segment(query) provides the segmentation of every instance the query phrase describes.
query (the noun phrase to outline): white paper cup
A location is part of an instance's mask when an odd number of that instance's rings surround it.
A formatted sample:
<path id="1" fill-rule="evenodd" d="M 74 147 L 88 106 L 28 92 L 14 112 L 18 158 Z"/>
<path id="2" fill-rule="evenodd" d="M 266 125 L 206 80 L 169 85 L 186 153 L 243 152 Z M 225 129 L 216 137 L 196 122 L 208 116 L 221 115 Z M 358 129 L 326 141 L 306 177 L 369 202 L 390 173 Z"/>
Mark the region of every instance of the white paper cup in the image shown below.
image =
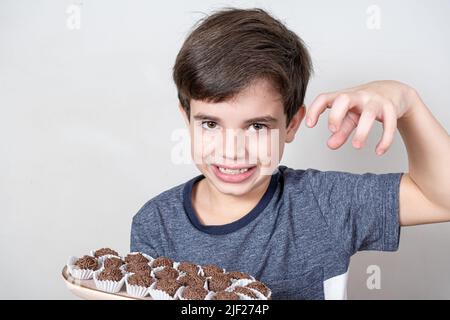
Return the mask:
<path id="1" fill-rule="evenodd" d="M 149 287 L 144 287 L 136 285 L 130 285 L 128 282 L 128 278 L 132 275 L 130 274 L 129 274 L 125 276 L 125 281 L 127 294 L 128 294 L 135 297 L 144 297 L 149 294 L 148 293 Z"/>
<path id="2" fill-rule="evenodd" d="M 199 275 L 204 276 L 205 276 L 203 269 L 201 265 L 198 265 L 199 269 Z M 222 268 L 224 274 L 226 271 L 226 269 Z"/>
<path id="3" fill-rule="evenodd" d="M 254 282 L 256 280 L 245 279 L 242 279 L 238 280 L 232 281 L 232 285 L 229 287 L 243 286 L 243 287 L 250 283 Z"/>
<path id="4" fill-rule="evenodd" d="M 256 280 L 253 276 L 249 275 L 247 275 L 251 278 L 249 279 L 232 279 L 232 281 L 233 283 L 238 281 L 245 280 L 250 281 L 252 282 Z"/>
<path id="5" fill-rule="evenodd" d="M 205 298 L 205 300 L 212 300 L 213 296 L 217 293 L 211 291 L 210 290 Z"/>
<path id="6" fill-rule="evenodd" d="M 174 268 L 180 272 L 180 274 L 188 274 L 184 271 L 182 271 L 178 269 L 178 268 L 180 264 L 180 262 L 174 262 L 173 267 Z M 196 274 L 199 275 L 203 276 L 202 270 L 200 265 L 196 265 L 197 269 L 198 269 Z"/>
<path id="7" fill-rule="evenodd" d="M 177 298 L 181 300 L 192 300 L 190 299 L 186 299 L 182 297 L 183 293 L 186 288 L 187 287 L 183 286 L 178 290 L 177 291 Z M 207 294 L 203 300 L 208 300 L 207 298 L 209 294 L 210 296 L 213 292 L 210 291 L 209 290 Z M 206 290 L 208 289 L 206 288 L 205 288 Z"/>
<path id="8" fill-rule="evenodd" d="M 93 275 L 96 270 L 86 269 L 81 269 L 74 265 L 78 259 L 77 257 L 71 256 L 70 256 L 66 264 L 69 272 L 71 275 L 73 277 L 80 280 L 85 280 L 92 279 Z M 97 270 L 101 268 L 101 266 L 100 262 L 96 259 L 98 264 L 97 266 Z"/>
<path id="9" fill-rule="evenodd" d="M 240 286 L 245 287 L 249 284 L 253 282 L 256 282 L 256 280 L 242 279 L 234 282 L 233 283 L 231 287 L 233 287 Z M 269 292 L 267 296 L 264 295 L 264 294 L 257 290 L 252 288 L 247 288 L 249 289 L 256 293 L 258 296 L 259 297 L 261 296 L 265 298 L 260 300 L 267 300 L 271 298 L 272 292 L 269 287 Z"/>
<path id="10" fill-rule="evenodd" d="M 107 292 L 111 293 L 115 293 L 119 292 L 122 288 L 125 281 L 125 275 L 124 275 L 122 270 L 121 270 L 123 275 L 122 279 L 120 281 L 106 280 L 98 280 L 97 278 L 98 274 L 102 272 L 104 270 L 103 268 L 93 273 L 95 274 L 93 276 L 93 277 L 95 285 L 96 285 L 97 289 Z"/>
<path id="11" fill-rule="evenodd" d="M 238 292 L 234 292 L 235 287 L 240 286 L 245 287 L 245 285 L 253 281 L 245 279 L 242 279 L 240 285 L 238 282 L 234 283 L 224 291 L 232 292 L 236 293 L 241 299 L 242 300 L 268 300 L 268 298 L 260 292 L 256 290 L 251 288 L 246 288 L 252 291 L 257 297 L 258 298 L 253 298 L 247 295 Z"/>
<path id="12" fill-rule="evenodd" d="M 257 293 L 255 294 L 260 294 L 266 299 L 261 299 L 264 300 L 270 300 L 272 295 L 272 290 L 271 292 L 270 288 L 268 288 L 269 290 L 267 296 L 265 295 L 261 292 L 253 288 L 248 288 L 254 291 L 255 292 Z"/>
<path id="13" fill-rule="evenodd" d="M 158 281 L 155 281 L 150 287 L 148 291 L 149 295 L 155 300 L 176 300 L 179 298 L 180 292 L 184 287 L 183 286 L 178 289 L 177 290 L 174 295 L 175 296 L 171 296 L 167 293 L 161 290 L 155 289 L 156 283 Z"/>

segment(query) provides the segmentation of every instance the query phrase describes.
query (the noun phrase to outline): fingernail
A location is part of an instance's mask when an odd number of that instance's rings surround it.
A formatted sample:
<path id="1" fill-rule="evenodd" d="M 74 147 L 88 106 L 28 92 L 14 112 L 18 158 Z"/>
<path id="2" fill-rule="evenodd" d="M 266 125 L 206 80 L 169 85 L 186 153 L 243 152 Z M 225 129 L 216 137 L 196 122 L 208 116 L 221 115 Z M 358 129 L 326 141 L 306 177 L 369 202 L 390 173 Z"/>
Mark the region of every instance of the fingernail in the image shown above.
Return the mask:
<path id="1" fill-rule="evenodd" d="M 330 125 L 329 128 L 331 131 L 331 132 L 335 133 L 333 132 L 336 132 L 336 127 L 334 125 Z"/>
<path id="2" fill-rule="evenodd" d="M 311 118 L 307 118 L 307 124 L 310 128 L 311 127 L 313 123 Z"/>
<path id="3" fill-rule="evenodd" d="M 377 149 L 376 152 L 376 154 L 380 156 L 381 155 L 383 154 L 383 150 L 381 149 Z"/>

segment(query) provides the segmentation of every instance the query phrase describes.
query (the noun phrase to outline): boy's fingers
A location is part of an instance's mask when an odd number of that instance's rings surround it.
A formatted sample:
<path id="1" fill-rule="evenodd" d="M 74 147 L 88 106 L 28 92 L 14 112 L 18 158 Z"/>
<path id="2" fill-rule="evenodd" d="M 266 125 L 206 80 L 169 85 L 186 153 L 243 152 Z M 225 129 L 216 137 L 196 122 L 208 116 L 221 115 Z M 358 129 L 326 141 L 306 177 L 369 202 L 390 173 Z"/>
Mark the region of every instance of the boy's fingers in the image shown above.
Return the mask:
<path id="1" fill-rule="evenodd" d="M 308 127 L 312 127 L 316 125 L 318 118 L 327 108 L 331 106 L 337 94 L 335 93 L 328 93 L 326 94 L 321 94 L 315 98 L 311 105 L 307 111 L 306 118 L 306 123 Z"/>
<path id="2" fill-rule="evenodd" d="M 330 137 L 327 143 L 328 146 L 332 149 L 336 149 L 342 146 L 347 140 L 350 135 L 356 127 L 358 122 L 358 115 L 357 115 L 353 113 L 348 113 L 343 120 L 339 130 Z"/>
<path id="3" fill-rule="evenodd" d="M 397 118 L 394 112 L 392 111 L 386 111 L 383 117 L 383 134 L 381 139 L 379 143 L 377 144 L 376 149 L 376 154 L 381 155 L 386 152 L 386 151 L 392 143 L 394 138 L 397 126 Z"/>
<path id="4" fill-rule="evenodd" d="M 376 117 L 375 113 L 369 110 L 365 110 L 361 115 L 359 121 L 352 143 L 355 148 L 362 148 L 374 123 Z"/>
<path id="5" fill-rule="evenodd" d="M 354 101 L 352 101 L 352 96 L 348 94 L 339 94 L 334 101 L 331 107 L 328 120 L 328 127 L 333 133 L 339 131 L 342 122 L 351 106 Z"/>

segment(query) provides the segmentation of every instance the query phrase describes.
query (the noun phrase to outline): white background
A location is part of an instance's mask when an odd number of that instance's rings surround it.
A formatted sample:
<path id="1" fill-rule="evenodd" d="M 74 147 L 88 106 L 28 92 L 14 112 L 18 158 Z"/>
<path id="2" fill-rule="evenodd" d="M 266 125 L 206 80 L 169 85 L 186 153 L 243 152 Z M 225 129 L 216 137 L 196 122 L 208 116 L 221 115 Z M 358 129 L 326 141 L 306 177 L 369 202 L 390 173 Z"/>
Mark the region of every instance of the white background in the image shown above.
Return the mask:
<path id="1" fill-rule="evenodd" d="M 185 126 L 177 108 L 176 90 L 171 78 L 171 70 L 177 53 L 188 31 L 203 14 L 227 5 L 265 8 L 303 38 L 310 50 L 316 70 L 306 96 L 307 106 L 317 94 L 379 79 L 394 79 L 406 82 L 416 88 L 432 112 L 448 130 L 450 126 L 450 39 L 450 1 L 235 1 L 231 2 L 191 1 L 0 1 L 0 294 L 0 298 L 73 298 L 61 279 L 60 272 L 69 255 L 80 255 L 99 247 L 110 246 L 124 253 L 128 251 L 131 218 L 146 201 L 163 191 L 186 181 L 199 173 L 193 165 L 176 165 L 171 162 L 172 132 Z M 450 224 L 402 228 L 400 250 L 395 253 L 365 252 L 353 257 L 350 271 L 349 298 L 450 298 Z M 398 134 L 390 151 L 382 157 L 375 156 L 374 149 L 381 132 L 377 124 L 365 149 L 358 151 L 347 145 L 337 151 L 329 150 L 325 144 L 329 134 L 324 116 L 316 129 L 309 129 L 302 124 L 295 142 L 288 145 L 282 163 L 291 167 L 378 173 L 407 171 L 407 159 L 404 146 Z M 368 290 L 366 268 L 374 264 L 381 267 L 381 290 Z M 381 11 L 381 30 L 372 30 L 367 27 L 367 7 L 376 4 Z M 69 5 L 81 3 L 81 28 L 73 30 L 67 27 Z"/>

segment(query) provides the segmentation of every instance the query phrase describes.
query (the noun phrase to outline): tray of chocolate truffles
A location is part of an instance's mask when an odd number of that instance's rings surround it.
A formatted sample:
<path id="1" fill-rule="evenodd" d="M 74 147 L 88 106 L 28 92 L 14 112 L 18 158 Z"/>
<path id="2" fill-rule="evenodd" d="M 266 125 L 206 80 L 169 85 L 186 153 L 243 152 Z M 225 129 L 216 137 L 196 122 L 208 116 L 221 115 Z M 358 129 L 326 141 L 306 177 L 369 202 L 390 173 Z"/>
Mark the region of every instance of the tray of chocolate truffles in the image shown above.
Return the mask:
<path id="1" fill-rule="evenodd" d="M 63 277 L 69 290 L 79 297 L 86 299 L 132 299 L 155 300 L 266 300 L 271 299 L 271 290 L 265 284 L 246 273 L 238 271 L 228 271 L 213 264 L 205 265 L 199 265 L 185 261 L 177 262 L 168 257 L 152 257 L 142 252 L 132 252 L 122 256 L 116 251 L 109 248 L 102 248 L 97 250 L 92 250 L 90 254 L 79 257 L 70 256 L 62 272 Z"/>

